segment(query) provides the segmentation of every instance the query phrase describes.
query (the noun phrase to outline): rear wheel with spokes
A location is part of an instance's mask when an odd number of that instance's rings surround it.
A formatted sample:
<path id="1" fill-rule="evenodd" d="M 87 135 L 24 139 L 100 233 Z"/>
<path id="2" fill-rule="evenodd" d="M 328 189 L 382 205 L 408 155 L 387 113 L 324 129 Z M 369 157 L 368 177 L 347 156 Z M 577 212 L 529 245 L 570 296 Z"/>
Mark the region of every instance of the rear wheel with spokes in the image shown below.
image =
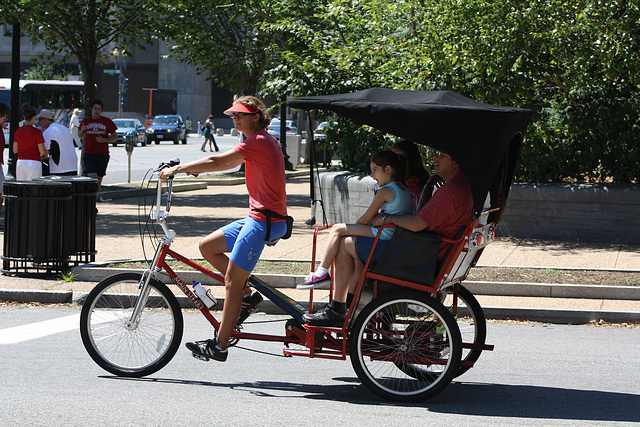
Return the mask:
<path id="1" fill-rule="evenodd" d="M 441 302 L 455 316 L 460 332 L 463 345 L 461 361 L 473 363 L 478 360 L 482 352 L 482 349 L 471 347 L 485 344 L 487 329 L 485 315 L 478 301 L 470 291 L 461 285 L 458 286 L 457 298 L 454 298 L 455 292 L 453 287 L 446 288 L 441 293 Z M 463 375 L 471 366 L 469 364 L 461 365 L 456 376 Z"/>
<path id="2" fill-rule="evenodd" d="M 365 307 L 356 319 L 350 335 L 350 355 L 353 367 L 363 384 L 375 393 L 387 399 L 399 401 L 420 401 L 430 398 L 444 389 L 454 377 L 458 369 L 461 355 L 461 343 L 460 334 L 452 314 L 431 296 L 418 292 L 405 292 L 397 294 L 388 294 L 374 300 Z"/>

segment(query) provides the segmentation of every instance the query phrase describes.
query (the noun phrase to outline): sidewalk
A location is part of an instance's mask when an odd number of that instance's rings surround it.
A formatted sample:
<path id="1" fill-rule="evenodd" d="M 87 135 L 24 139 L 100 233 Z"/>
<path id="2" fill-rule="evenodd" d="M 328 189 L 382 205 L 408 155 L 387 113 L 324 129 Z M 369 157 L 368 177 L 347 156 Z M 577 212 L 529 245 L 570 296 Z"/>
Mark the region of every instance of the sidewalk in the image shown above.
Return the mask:
<path id="1" fill-rule="evenodd" d="M 505 266 L 640 270 L 640 246 L 541 241 L 501 238 L 487 247 L 479 261 L 480 266 Z M 615 292 L 589 298 L 564 298 L 520 296 L 480 295 L 487 284 L 470 284 L 489 318 L 517 318 L 577 323 L 576 319 L 619 321 L 640 321 L 640 297 L 618 296 Z M 168 223 L 178 234 L 172 249 L 189 257 L 200 257 L 197 244 L 204 236 L 225 224 L 246 215 L 248 208 L 248 197 L 245 185 L 210 185 L 206 189 L 175 193 Z M 96 243 L 97 253 L 96 262 L 102 262 L 144 258 L 139 234 L 138 213 L 138 196 L 98 204 Z M 310 217 L 309 187 L 308 177 L 288 178 L 287 188 L 289 213 L 296 219 L 292 237 L 264 250 L 262 258 L 290 260 L 306 260 L 311 259 L 313 232 L 304 222 Z M 57 291 L 87 292 L 96 284 L 95 280 L 67 282 L 57 279 L 28 278 L 0 275 L 0 298 L 37 301 L 46 290 L 52 296 Z M 308 292 L 287 288 L 284 292 L 299 300 L 308 300 Z M 326 291 L 316 291 L 314 301 L 327 300 Z M 322 253 L 327 234 L 323 233 L 319 239 L 318 254 Z M 214 296 L 224 295 L 222 287 L 213 287 Z M 147 244 L 146 249 L 149 258 L 151 245 Z"/>

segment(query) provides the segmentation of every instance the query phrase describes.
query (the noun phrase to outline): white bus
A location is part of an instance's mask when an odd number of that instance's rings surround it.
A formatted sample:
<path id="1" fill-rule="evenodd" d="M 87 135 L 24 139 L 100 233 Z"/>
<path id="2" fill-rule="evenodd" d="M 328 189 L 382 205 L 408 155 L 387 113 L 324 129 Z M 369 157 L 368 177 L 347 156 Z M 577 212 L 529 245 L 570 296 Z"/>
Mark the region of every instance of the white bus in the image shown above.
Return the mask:
<path id="1" fill-rule="evenodd" d="M 75 107 L 83 110 L 84 82 L 80 81 L 36 80 L 20 80 L 20 99 L 19 104 L 27 102 L 34 106 L 38 112 L 45 108 L 54 111 L 56 122 L 68 127 L 69 121 Z M 3 78 L 0 81 L 0 101 L 11 108 L 11 79 Z M 6 120 L 4 132 L 8 134 L 8 129 L 9 121 Z M 16 114 L 13 110 L 11 114 Z"/>

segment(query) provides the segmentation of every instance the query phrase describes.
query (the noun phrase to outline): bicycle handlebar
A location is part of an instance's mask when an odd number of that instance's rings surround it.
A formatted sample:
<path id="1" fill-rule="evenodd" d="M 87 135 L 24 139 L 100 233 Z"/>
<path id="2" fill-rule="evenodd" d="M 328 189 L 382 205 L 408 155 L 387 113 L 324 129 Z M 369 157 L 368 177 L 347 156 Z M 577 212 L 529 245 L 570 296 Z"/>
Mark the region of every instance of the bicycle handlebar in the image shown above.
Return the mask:
<path id="1" fill-rule="evenodd" d="M 155 210 L 153 207 L 150 213 L 150 218 L 158 223 L 163 230 L 167 238 L 171 239 L 175 238 L 175 233 L 173 230 L 169 230 L 166 224 L 166 219 L 171 207 L 171 203 L 173 176 L 169 177 L 168 184 L 166 205 L 164 210 L 161 210 L 162 182 L 158 175 L 157 182 L 157 188 Z M 164 169 L 180 164 L 180 159 L 176 158 L 167 162 L 160 163 L 158 167 L 152 171 L 156 174 Z"/>

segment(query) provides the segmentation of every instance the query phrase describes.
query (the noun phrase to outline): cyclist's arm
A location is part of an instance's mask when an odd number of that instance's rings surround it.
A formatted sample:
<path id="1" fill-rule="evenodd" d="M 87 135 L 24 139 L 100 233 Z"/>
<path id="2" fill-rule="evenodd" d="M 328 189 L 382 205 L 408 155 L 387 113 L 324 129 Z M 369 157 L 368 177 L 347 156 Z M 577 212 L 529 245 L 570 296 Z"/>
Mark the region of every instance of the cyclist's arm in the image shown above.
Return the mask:
<path id="1" fill-rule="evenodd" d="M 231 169 L 239 165 L 244 162 L 244 157 L 239 153 L 234 150 L 229 150 L 229 151 L 219 154 L 209 156 L 190 162 L 174 166 L 170 168 L 166 168 L 159 172 L 159 177 L 162 179 L 167 179 L 171 176 L 175 175 L 179 173 L 198 174 L 205 172 L 220 171 Z"/>

